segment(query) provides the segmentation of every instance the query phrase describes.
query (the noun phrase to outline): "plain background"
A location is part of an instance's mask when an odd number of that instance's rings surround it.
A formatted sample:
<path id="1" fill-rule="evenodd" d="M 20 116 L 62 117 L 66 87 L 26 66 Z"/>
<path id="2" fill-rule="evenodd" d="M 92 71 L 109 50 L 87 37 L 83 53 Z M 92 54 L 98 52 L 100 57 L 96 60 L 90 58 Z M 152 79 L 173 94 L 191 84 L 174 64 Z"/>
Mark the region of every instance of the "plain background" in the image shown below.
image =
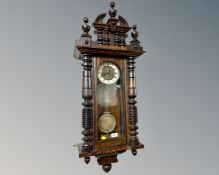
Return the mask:
<path id="1" fill-rule="evenodd" d="M 147 52 L 137 60 L 137 74 L 139 121 L 141 142 L 145 143 L 145 149 L 138 152 L 138 156 L 133 157 L 129 151 L 119 157 L 119 163 L 115 164 L 109 174 L 168 175 L 219 175 L 219 62 L 219 0 L 116 0 L 116 7 L 118 14 L 126 18 L 130 25 L 137 24 L 140 35 L 141 44 Z M 104 12 L 108 12 L 110 0 L 103 0 L 0 0 L 0 175 L 42 175 L 105 174 L 94 158 L 89 165 L 85 165 L 82 159 L 78 159 L 78 150 L 71 145 L 81 142 L 81 101 L 81 62 L 73 58 L 74 41 L 80 37 L 81 33 L 82 17 L 89 16 L 91 25 L 97 15 Z"/>

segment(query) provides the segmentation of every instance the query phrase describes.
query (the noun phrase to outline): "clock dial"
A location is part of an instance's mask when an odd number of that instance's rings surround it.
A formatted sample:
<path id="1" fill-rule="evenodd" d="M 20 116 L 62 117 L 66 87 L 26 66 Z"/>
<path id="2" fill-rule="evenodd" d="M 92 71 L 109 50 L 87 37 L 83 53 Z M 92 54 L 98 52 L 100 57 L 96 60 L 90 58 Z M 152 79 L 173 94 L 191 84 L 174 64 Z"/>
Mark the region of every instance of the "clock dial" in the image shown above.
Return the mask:
<path id="1" fill-rule="evenodd" d="M 104 133 L 108 133 L 112 132 L 115 128 L 116 124 L 116 120 L 115 117 L 108 112 L 107 112 L 99 118 L 99 127 L 100 131 Z"/>
<path id="2" fill-rule="evenodd" d="M 111 63 L 104 63 L 100 65 L 98 71 L 98 79 L 103 83 L 107 85 L 109 85 L 113 84 L 117 82 L 120 76 L 120 72 L 118 68 L 115 64 Z"/>

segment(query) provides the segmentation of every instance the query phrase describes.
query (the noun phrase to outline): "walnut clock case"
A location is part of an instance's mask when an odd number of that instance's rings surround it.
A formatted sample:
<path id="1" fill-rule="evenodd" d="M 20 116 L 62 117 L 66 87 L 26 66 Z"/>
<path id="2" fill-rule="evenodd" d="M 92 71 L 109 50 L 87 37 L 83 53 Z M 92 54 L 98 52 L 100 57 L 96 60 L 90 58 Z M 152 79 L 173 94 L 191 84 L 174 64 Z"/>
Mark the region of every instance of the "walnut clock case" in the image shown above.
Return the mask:
<path id="1" fill-rule="evenodd" d="M 107 15 L 104 13 L 97 16 L 93 24 L 95 29 L 96 41 L 92 41 L 90 33 L 89 35 L 90 27 L 88 24 L 88 18 L 84 17 L 83 33 L 80 39 L 76 41 L 74 54 L 75 58 L 83 61 L 82 65 L 83 69 L 82 86 L 83 107 L 82 111 L 83 143 L 78 145 L 79 153 L 79 157 L 84 159 L 86 163 L 90 163 L 90 157 L 93 156 L 97 157 L 97 161 L 102 167 L 105 172 L 109 172 L 113 163 L 118 162 L 117 156 L 127 150 L 131 150 L 133 155 L 137 155 L 137 149 L 145 148 L 143 144 L 139 142 L 137 121 L 138 123 L 136 100 L 135 59 L 144 53 L 143 49 L 140 45 L 138 38 L 138 34 L 136 24 L 131 28 L 123 17 L 119 16 L 117 17 L 117 11 L 115 8 L 115 2 L 110 3 L 111 8 L 109 11 L 109 19 L 104 23 L 104 19 Z M 131 35 L 132 39 L 129 44 L 126 44 L 127 33 L 132 29 Z"/>

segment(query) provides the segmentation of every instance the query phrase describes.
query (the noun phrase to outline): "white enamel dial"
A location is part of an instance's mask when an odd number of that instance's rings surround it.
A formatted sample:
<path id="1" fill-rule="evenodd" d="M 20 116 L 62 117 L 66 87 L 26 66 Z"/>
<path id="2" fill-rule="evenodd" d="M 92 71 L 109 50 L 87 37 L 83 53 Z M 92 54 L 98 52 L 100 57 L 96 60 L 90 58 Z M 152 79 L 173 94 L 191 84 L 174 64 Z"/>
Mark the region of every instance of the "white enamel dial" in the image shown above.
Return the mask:
<path id="1" fill-rule="evenodd" d="M 118 67 L 115 64 L 108 62 L 104 63 L 103 63 L 99 66 L 98 71 L 98 79 L 103 83 L 107 85 L 109 85 L 113 84 L 117 82 L 120 76 L 120 72 Z"/>

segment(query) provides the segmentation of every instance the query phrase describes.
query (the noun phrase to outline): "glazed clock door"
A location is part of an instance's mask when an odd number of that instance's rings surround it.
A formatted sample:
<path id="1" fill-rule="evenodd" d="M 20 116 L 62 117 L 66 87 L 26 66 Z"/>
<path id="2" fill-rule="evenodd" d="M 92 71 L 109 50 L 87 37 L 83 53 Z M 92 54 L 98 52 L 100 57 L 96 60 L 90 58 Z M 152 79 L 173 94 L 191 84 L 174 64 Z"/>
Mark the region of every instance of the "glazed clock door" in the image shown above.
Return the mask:
<path id="1" fill-rule="evenodd" d="M 124 64 L 125 64 L 123 59 L 112 59 L 96 58 L 96 100 L 96 111 L 95 115 L 96 133 L 96 148 L 105 148 L 108 146 L 121 146 L 126 144 L 126 129 L 125 108 L 125 98 L 124 89 L 125 91 L 124 82 L 125 78 L 124 69 Z"/>

